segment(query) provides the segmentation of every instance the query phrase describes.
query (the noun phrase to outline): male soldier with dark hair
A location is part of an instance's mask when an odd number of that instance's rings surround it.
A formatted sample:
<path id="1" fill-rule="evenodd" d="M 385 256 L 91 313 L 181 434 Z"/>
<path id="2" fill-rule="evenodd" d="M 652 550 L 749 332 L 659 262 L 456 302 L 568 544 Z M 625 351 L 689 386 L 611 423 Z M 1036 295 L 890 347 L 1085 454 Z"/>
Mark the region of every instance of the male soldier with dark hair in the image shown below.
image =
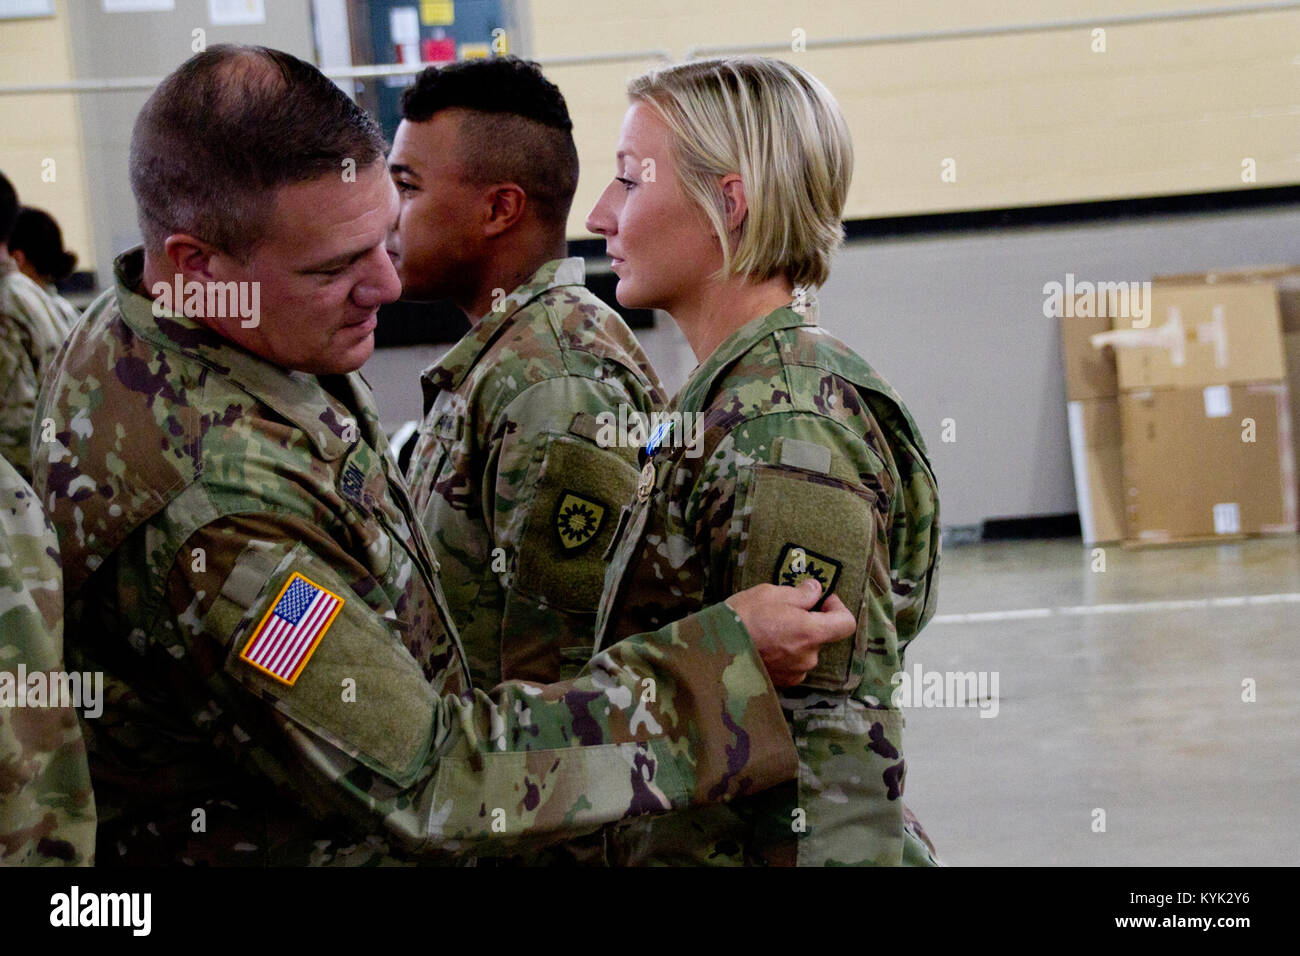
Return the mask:
<path id="1" fill-rule="evenodd" d="M 600 654 L 571 682 L 471 690 L 468 669 L 402 480 L 389 458 L 369 391 L 356 371 L 372 352 L 376 310 L 400 292 L 384 243 L 399 209 L 376 125 L 310 64 L 266 48 L 213 46 L 167 77 L 143 108 L 133 133 L 130 171 L 146 245 L 116 260 L 117 285 L 91 306 L 46 382 L 38 413 L 56 422 L 56 441 L 35 444 L 35 483 L 61 537 L 68 599 L 68 655 L 107 675 L 107 704 L 90 742 L 101 820 L 99 862 L 347 863 L 436 856 L 447 850 L 505 852 L 574 836 L 626 815 L 722 801 L 792 778 L 796 757 L 772 684 L 797 683 L 816 662 L 816 647 L 854 632 L 853 617 L 832 597 L 822 613 L 808 613 L 820 589 L 754 588 L 652 634 L 638 635 Z"/>
<path id="2" fill-rule="evenodd" d="M 21 208 L 16 192 L 7 177 L 0 173 L 0 452 L 24 479 L 30 480 L 31 472 L 28 448 L 36 401 L 42 378 L 66 335 L 63 317 L 57 306 L 39 286 L 20 271 L 9 255 L 8 242 L 18 219 Z"/>
<path id="3" fill-rule="evenodd" d="M 426 69 L 408 89 L 388 165 L 402 201 L 394 259 L 406 298 L 453 299 L 474 326 L 443 358 L 422 374 L 426 413 L 408 471 L 414 506 L 441 567 L 441 580 L 477 686 L 489 688 L 505 678 L 549 682 L 574 674 L 589 660 L 605 568 L 603 557 L 621 509 L 635 494 L 635 448 L 600 447 L 595 440 L 600 414 L 649 414 L 665 401 L 647 357 L 621 318 L 583 286 L 583 259 L 566 257 L 566 222 L 578 179 L 578 160 L 565 99 L 534 63 L 499 57 Z"/>

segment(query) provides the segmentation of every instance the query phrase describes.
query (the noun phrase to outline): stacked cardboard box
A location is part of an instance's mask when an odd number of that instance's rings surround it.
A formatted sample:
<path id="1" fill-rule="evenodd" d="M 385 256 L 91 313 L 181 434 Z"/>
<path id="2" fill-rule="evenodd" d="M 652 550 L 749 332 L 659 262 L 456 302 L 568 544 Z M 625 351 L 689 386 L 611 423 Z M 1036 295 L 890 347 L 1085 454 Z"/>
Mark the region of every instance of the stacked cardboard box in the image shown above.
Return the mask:
<path id="1" fill-rule="evenodd" d="M 1300 266 L 1259 266 L 1248 268 L 1201 273 L 1160 276 L 1156 281 L 1179 284 L 1231 284 L 1247 282 L 1258 282 L 1276 285 L 1283 338 L 1284 362 L 1287 371 L 1291 410 L 1290 420 L 1295 451 L 1300 454 L 1300 381 Z"/>
<path id="2" fill-rule="evenodd" d="M 1144 544 L 1296 531 L 1297 512 L 1292 400 L 1300 388 L 1288 389 L 1286 353 L 1291 353 L 1293 374 L 1300 374 L 1300 269 L 1260 269 L 1156 278 L 1145 310 L 1109 318 L 1069 318 L 1063 323 L 1071 442 L 1083 535 L 1087 543 L 1115 540 Z M 1116 348 L 1089 352 L 1084 345 L 1109 339 Z"/>
<path id="3" fill-rule="evenodd" d="M 1137 544 L 1296 531 L 1296 493 L 1290 407 L 1276 284 L 1248 278 L 1238 281 L 1186 278 L 1158 280 L 1152 285 L 1149 326 L 1161 343 L 1116 348 L 1123 455 L 1126 539 Z"/>

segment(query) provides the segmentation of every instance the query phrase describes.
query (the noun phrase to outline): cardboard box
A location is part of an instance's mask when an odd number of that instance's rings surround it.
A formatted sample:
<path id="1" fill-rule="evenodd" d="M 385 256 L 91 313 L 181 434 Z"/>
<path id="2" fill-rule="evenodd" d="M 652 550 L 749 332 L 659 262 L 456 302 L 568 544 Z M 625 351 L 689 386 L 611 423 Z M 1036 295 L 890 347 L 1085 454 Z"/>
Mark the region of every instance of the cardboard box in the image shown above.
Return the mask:
<path id="1" fill-rule="evenodd" d="M 1086 544 L 1120 540 L 1142 544 L 1296 531 L 1295 451 L 1291 423 L 1300 419 L 1300 289 L 1300 267 L 1261 267 L 1252 269 L 1157 278 L 1146 303 L 1149 328 L 1134 330 L 1131 319 L 1080 316 L 1079 311 L 1106 311 L 1107 298 L 1097 295 L 1090 309 L 1075 308 L 1062 322 L 1068 427 L 1081 528 Z M 1118 338 L 1146 337 L 1147 345 L 1096 349 L 1091 339 L 1111 327 L 1128 332 Z M 1253 421 L 1253 441 L 1243 441 L 1244 419 Z M 1297 378 L 1290 390 L 1285 387 L 1288 364 Z M 1296 333 L 1282 337 L 1283 325 L 1295 325 Z"/>
<path id="2" fill-rule="evenodd" d="M 1146 544 L 1191 539 L 1296 531 L 1297 503 L 1289 392 L 1284 381 L 1241 385 L 1133 391 L 1120 395 L 1127 541 Z"/>
<path id="3" fill-rule="evenodd" d="M 1067 402 L 1114 397 L 1119 393 L 1114 352 L 1111 348 L 1097 349 L 1091 345 L 1091 336 L 1111 329 L 1111 319 L 1105 316 L 1093 317 L 1074 316 L 1062 317 L 1062 340 Z"/>
<path id="4" fill-rule="evenodd" d="M 1300 269 L 1278 285 L 1279 295 L 1279 306 L 1284 334 L 1300 333 Z"/>
<path id="5" fill-rule="evenodd" d="M 1068 429 L 1082 538 L 1085 544 L 1107 543 L 1122 540 L 1125 536 L 1125 499 L 1122 466 L 1122 441 L 1118 395 L 1108 397 L 1070 401 L 1067 405 Z"/>
<path id="6" fill-rule="evenodd" d="M 1217 269 L 1201 272 L 1156 275 L 1155 281 L 1179 284 L 1216 283 L 1235 283 L 1260 281 L 1275 282 L 1278 278 L 1300 273 L 1300 266 L 1281 264 L 1269 264 L 1222 269 Z"/>
<path id="7" fill-rule="evenodd" d="M 1300 435 L 1296 430 L 1300 425 L 1300 328 L 1298 331 L 1284 335 L 1285 360 L 1289 371 L 1288 382 L 1290 395 L 1293 450 L 1295 454 L 1300 455 Z"/>
<path id="8" fill-rule="evenodd" d="M 1156 276 L 1154 281 L 1180 285 L 1261 282 L 1274 284 L 1278 291 L 1281 320 L 1284 334 L 1300 331 L 1300 265 L 1266 265 L 1205 272 Z"/>
<path id="9" fill-rule="evenodd" d="M 1082 537 L 1085 544 L 1108 543 L 1125 538 L 1121 437 L 1117 379 L 1114 352 L 1111 348 L 1097 349 L 1091 343 L 1091 336 L 1110 330 L 1112 321 L 1102 307 L 1100 316 L 1079 315 L 1080 308 L 1062 317 L 1062 345 L 1066 380 L 1067 424 Z"/>
<path id="10" fill-rule="evenodd" d="M 1149 328 L 1131 329 L 1132 319 L 1115 319 L 1116 330 L 1129 330 L 1116 337 L 1117 378 L 1120 391 L 1244 384 L 1250 382 L 1281 381 L 1286 380 L 1277 289 L 1271 282 L 1208 283 L 1186 284 L 1155 282 L 1152 286 L 1149 307 Z"/>

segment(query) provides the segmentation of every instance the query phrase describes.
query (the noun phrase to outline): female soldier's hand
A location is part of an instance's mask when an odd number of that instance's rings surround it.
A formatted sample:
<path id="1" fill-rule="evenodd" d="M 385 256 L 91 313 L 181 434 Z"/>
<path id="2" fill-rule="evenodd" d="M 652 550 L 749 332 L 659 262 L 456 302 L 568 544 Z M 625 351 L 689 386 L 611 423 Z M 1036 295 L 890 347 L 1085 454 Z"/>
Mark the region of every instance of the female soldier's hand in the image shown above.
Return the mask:
<path id="1" fill-rule="evenodd" d="M 815 579 L 807 578 L 796 587 L 761 584 L 732 595 L 725 603 L 740 617 L 775 686 L 784 687 L 798 685 L 817 664 L 820 646 L 853 636 L 857 627 L 855 619 L 838 597 L 833 594 L 826 599 L 820 611 L 811 610 L 821 599 L 821 586 Z"/>

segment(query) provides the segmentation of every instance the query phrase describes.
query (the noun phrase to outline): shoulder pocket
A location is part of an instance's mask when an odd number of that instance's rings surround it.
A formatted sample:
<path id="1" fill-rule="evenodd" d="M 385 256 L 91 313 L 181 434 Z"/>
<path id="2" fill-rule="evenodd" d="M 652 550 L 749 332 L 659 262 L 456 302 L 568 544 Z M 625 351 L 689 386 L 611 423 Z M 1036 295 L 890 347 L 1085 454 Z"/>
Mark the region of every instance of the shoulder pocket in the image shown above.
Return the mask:
<path id="1" fill-rule="evenodd" d="M 740 590 L 761 583 L 796 585 L 809 576 L 820 581 L 824 592 L 836 594 L 858 619 L 857 636 L 821 648 L 818 665 L 805 680 L 805 686 L 844 693 L 854 689 L 862 677 L 861 669 L 853 666 L 854 657 L 868 654 L 867 637 L 870 622 L 861 619 L 863 610 L 869 608 L 867 593 L 873 557 L 878 549 L 875 493 L 862 485 L 804 467 L 760 464 L 752 467 L 742 508 L 741 551 L 738 557 Z"/>
<path id="2" fill-rule="evenodd" d="M 574 434 L 553 434 L 548 437 L 520 538 L 514 584 L 517 590 L 545 600 L 547 605 L 568 611 L 595 612 L 603 590 L 605 571 L 604 555 L 611 544 L 623 508 L 635 495 L 638 473 L 631 462 L 632 450 L 607 449 Z"/>
<path id="3" fill-rule="evenodd" d="M 204 625 L 211 629 L 228 630 L 230 650 L 224 665 L 227 673 L 289 718 L 334 745 L 370 769 L 401 786 L 409 785 L 420 773 L 431 745 L 436 695 L 420 667 L 395 634 L 392 622 L 359 598 L 328 564 L 300 543 L 276 563 L 274 553 L 249 548 L 234 567 Z"/>

